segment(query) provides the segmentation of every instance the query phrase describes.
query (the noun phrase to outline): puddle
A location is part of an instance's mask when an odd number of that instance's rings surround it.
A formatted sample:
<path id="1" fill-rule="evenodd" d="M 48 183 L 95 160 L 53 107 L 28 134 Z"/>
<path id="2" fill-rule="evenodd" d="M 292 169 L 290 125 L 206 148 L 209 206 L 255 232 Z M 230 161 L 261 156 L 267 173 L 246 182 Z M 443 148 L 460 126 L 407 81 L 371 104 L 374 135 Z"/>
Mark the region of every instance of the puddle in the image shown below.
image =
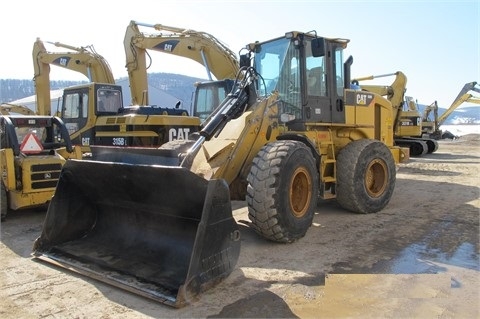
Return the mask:
<path id="1" fill-rule="evenodd" d="M 407 274 L 438 273 L 446 271 L 445 266 L 440 266 L 437 264 L 449 265 L 479 271 L 480 269 L 478 246 L 473 243 L 478 239 L 478 234 L 473 234 L 475 227 L 467 229 L 465 224 L 446 219 L 434 226 L 431 231 L 423 240 L 411 244 L 405 248 L 393 259 L 385 263 L 385 272 L 395 274 Z"/>
<path id="2" fill-rule="evenodd" d="M 400 274 L 437 273 L 445 271 L 447 270 L 443 267 L 436 265 L 435 262 L 443 264 L 447 264 L 474 270 L 480 270 L 478 255 L 476 254 L 474 245 L 467 243 L 462 243 L 452 254 L 448 254 L 437 249 L 429 249 L 426 244 L 412 244 L 401 252 L 397 258 L 389 262 L 390 266 L 389 273 Z"/>

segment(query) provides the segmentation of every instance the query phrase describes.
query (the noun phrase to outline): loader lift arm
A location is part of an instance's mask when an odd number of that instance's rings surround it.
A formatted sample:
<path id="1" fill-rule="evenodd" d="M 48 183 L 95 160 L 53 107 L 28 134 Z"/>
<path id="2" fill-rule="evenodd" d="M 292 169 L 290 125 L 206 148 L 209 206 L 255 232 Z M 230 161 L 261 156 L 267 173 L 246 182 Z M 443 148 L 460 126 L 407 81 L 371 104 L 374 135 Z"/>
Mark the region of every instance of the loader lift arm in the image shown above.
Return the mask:
<path id="1" fill-rule="evenodd" d="M 256 71 L 251 67 L 242 67 L 237 75 L 232 91 L 202 124 L 202 129 L 198 132 L 199 137 L 187 152 L 180 166 L 185 167 L 196 155 L 203 142 L 211 139 L 211 138 L 220 134 L 222 130 L 228 122 L 240 116 L 246 109 L 248 105 L 247 102 L 251 101 L 255 96 L 255 89 L 251 87 L 253 86 L 257 77 Z"/>

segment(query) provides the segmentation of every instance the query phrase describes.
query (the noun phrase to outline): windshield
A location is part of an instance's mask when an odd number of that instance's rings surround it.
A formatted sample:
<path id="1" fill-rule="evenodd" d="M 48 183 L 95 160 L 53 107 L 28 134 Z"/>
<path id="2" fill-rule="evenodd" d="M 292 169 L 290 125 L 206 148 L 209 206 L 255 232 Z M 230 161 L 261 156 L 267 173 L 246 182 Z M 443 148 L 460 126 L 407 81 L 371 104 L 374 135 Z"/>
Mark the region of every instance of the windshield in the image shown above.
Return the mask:
<path id="1" fill-rule="evenodd" d="M 277 90 L 281 101 L 280 106 L 280 113 L 286 113 L 292 115 L 296 119 L 302 119 L 302 101 L 300 79 L 301 79 L 300 64 L 300 50 L 294 45 L 291 39 L 281 38 L 260 45 L 257 49 L 254 65 L 257 72 L 261 75 L 260 82 L 258 86 L 261 94 L 266 96 Z"/>
<path id="2" fill-rule="evenodd" d="M 121 93 L 120 91 L 112 89 L 106 89 L 102 88 L 97 90 L 97 113 L 101 112 L 106 113 L 111 113 L 116 114 L 123 105 Z"/>
<path id="3" fill-rule="evenodd" d="M 297 70 L 298 68 L 298 51 L 293 48 L 289 39 L 282 38 L 260 45 L 259 50 L 255 55 L 255 68 L 263 79 L 264 83 L 258 83 L 262 94 L 270 94 L 272 91 L 277 90 L 283 94 L 285 89 L 292 85 L 298 84 L 299 79 Z"/>

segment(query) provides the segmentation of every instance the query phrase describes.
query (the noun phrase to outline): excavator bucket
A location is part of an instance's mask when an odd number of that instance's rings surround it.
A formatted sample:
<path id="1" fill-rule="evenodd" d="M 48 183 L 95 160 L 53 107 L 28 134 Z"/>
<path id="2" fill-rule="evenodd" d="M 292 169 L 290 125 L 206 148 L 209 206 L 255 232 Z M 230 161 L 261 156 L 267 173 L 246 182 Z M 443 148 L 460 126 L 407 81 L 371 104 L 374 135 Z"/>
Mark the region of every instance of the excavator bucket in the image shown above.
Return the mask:
<path id="1" fill-rule="evenodd" d="M 175 157 L 160 150 L 148 151 L 143 154 L 137 150 L 127 151 L 116 152 L 95 151 L 94 160 L 69 160 L 64 166 L 54 195 L 48 209 L 41 235 L 35 242 L 32 257 L 46 261 L 177 308 L 184 306 L 194 299 L 202 292 L 212 287 L 230 274 L 236 266 L 240 250 L 240 235 L 238 226 L 233 218 L 228 186 L 224 180 L 206 180 L 175 164 Z M 153 165 L 153 162 L 168 162 L 175 166 Z"/>

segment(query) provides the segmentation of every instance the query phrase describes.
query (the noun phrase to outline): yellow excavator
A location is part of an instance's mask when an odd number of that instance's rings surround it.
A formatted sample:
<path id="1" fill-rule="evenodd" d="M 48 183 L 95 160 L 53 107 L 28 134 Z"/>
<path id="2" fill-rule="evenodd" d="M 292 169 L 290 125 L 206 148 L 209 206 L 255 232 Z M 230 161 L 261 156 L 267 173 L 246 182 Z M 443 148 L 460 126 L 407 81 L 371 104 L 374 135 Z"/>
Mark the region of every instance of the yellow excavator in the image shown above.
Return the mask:
<path id="1" fill-rule="evenodd" d="M 58 120 L 69 132 L 72 144 L 80 145 L 84 154 L 88 154 L 91 145 L 144 146 L 157 147 L 167 141 L 178 139 L 187 139 L 189 134 L 197 131 L 201 120 L 197 117 L 185 116 L 188 111 L 178 108 L 154 107 L 148 105 L 148 89 L 146 60 L 147 48 L 191 59 L 205 66 L 210 79 L 214 76 L 218 78 L 234 77 L 238 68 L 234 53 L 209 33 L 159 25 L 137 24 L 146 26 L 150 26 L 163 33 L 147 36 L 139 30 L 136 22 L 132 21 L 127 28 L 125 36 L 125 49 L 131 87 L 132 102 L 138 101 L 140 106 L 124 106 L 122 102 L 122 93 L 121 86 L 115 84 L 114 76 L 106 59 L 95 51 L 93 46 L 77 47 L 58 42 L 46 42 L 56 47 L 66 49 L 64 52 L 47 51 L 44 43 L 39 38 L 35 41 L 32 53 L 35 73 L 34 78 L 36 90 L 37 113 L 25 106 L 3 103 L 0 107 L 0 114 L 5 115 L 34 115 L 51 116 L 50 77 L 50 66 L 53 65 L 81 73 L 88 79 L 90 83 L 65 88 L 60 108 L 53 112 L 60 117 L 46 121 L 44 117 L 30 117 L 32 124 L 29 130 L 41 132 L 53 130 L 47 127 L 39 127 L 40 123 L 54 123 Z M 15 137 L 10 133 L 2 145 L 2 155 L 3 179 L 1 192 L 2 200 L 1 216 L 4 221 L 8 211 L 46 205 L 53 194 L 60 170 L 66 158 L 79 156 L 78 152 L 66 153 L 59 149 L 54 151 L 48 141 L 50 155 L 46 157 L 46 151 L 35 153 L 25 153 L 17 150 L 13 142 L 6 143 Z M 197 85 L 197 96 L 206 96 L 213 92 L 213 84 L 225 85 L 223 81 L 209 81 L 208 89 L 202 90 L 203 83 Z M 209 103 L 198 103 L 201 117 L 211 113 L 214 103 L 208 98 Z M 14 126 L 20 122 L 6 118 L 6 122 Z M 36 173 L 32 175 L 20 172 L 28 172 L 35 167 Z M 38 180 L 41 174 L 43 183 L 31 181 L 34 177 Z M 26 130 L 25 126 L 14 130 Z"/>
<path id="2" fill-rule="evenodd" d="M 67 53 L 52 53 L 46 51 L 43 42 L 38 38 L 34 44 L 33 57 L 35 74 L 34 79 L 36 91 L 36 112 L 25 106 L 5 103 L 0 106 L 0 131 L 1 137 L 0 162 L 2 174 L 1 189 L 1 220 L 5 220 L 10 211 L 47 206 L 53 195 L 64 163 L 70 158 L 82 159 L 82 150 L 79 144 L 88 145 L 88 135 L 95 123 L 96 107 L 91 105 L 92 109 L 88 110 L 88 102 L 96 103 L 95 96 L 106 99 L 110 95 L 121 108 L 121 87 L 114 85 L 114 79 L 106 61 L 91 48 L 77 48 L 54 42 L 56 46 L 72 49 Z M 49 82 L 50 64 L 56 65 L 82 73 L 90 79 L 102 81 L 106 84 L 92 84 L 65 89 L 63 107 L 53 117 L 51 110 L 50 81 Z M 82 118 L 82 114 L 88 114 L 88 118 Z M 82 108 L 77 107 L 82 100 Z"/>
<path id="3" fill-rule="evenodd" d="M 50 114 L 50 65 L 54 65 L 84 74 L 89 79 L 90 83 L 65 88 L 60 109 L 58 114 L 66 124 L 75 145 L 81 145 L 84 153 L 89 153 L 91 145 L 138 146 L 145 146 L 156 147 L 170 140 L 180 138 L 188 138 L 187 133 L 197 131 L 201 122 L 198 118 L 189 116 L 186 110 L 177 108 L 157 107 L 146 107 L 141 109 L 123 106 L 122 87 L 115 84 L 115 80 L 108 62 L 91 47 L 75 47 L 57 42 L 51 43 L 58 47 L 67 48 L 68 52 L 57 52 L 47 51 L 43 42 L 38 38 L 34 44 L 33 55 L 35 74 L 34 78 L 36 90 L 38 114 Z"/>
<path id="4" fill-rule="evenodd" d="M 197 62 L 205 67 L 208 81 L 195 83 L 194 97 L 191 108 L 193 116 L 199 117 L 202 122 L 226 96 L 228 92 L 232 89 L 233 81 L 239 69 L 239 63 L 235 53 L 222 42 L 211 34 L 201 31 L 158 24 L 149 24 L 132 20 L 126 29 L 124 41 L 124 47 L 126 55 L 126 65 L 128 73 L 133 104 L 141 106 L 149 105 L 147 71 L 152 62 L 150 51 L 154 51 L 189 59 Z M 154 32 L 141 31 L 139 27 L 153 29 Z"/>
<path id="5" fill-rule="evenodd" d="M 335 200 L 348 211 L 363 214 L 379 212 L 388 205 L 394 191 L 396 180 L 396 165 L 409 159 L 409 149 L 395 146 L 393 131 L 396 111 L 389 100 L 376 93 L 350 89 L 352 56 L 344 61 L 343 54 L 349 39 L 319 37 L 316 32 L 292 31 L 271 40 L 247 44 L 240 58 L 241 63 L 232 88 L 226 97 L 202 123 L 201 130 L 188 139 L 165 143 L 159 149 L 92 146 L 92 160 L 69 160 L 64 167 L 56 192 L 49 207 L 42 231 L 33 248 L 33 257 L 61 266 L 174 307 L 181 307 L 196 299 L 200 293 L 212 287 L 232 272 L 236 266 L 240 250 L 240 230 L 232 215 L 231 200 L 246 200 L 251 227 L 265 239 L 282 243 L 289 243 L 300 240 L 311 226 L 319 198 Z"/>
<path id="6" fill-rule="evenodd" d="M 1 139 L 0 148 L 0 163 L 2 175 L 1 186 L 1 220 L 4 221 L 10 212 L 19 210 L 46 206 L 53 195 L 58 181 L 63 164 L 70 158 L 82 159 L 82 153 L 80 147 L 75 147 L 70 137 L 68 130 L 70 124 L 68 116 L 63 118 L 51 115 L 50 85 L 48 76 L 49 66 L 46 61 L 47 57 L 34 49 L 34 62 L 38 62 L 35 68 L 36 73 L 37 111 L 32 110 L 22 105 L 3 103 L 0 107 L 0 133 Z M 79 51 L 78 55 L 57 55 L 47 62 L 69 67 L 80 72 L 88 69 L 82 63 L 91 64 L 100 59 L 85 61 L 77 56 L 83 54 Z M 38 39 L 35 45 L 44 45 Z M 101 69 L 94 66 L 93 71 Z M 103 75 L 95 74 L 96 78 Z"/>
<path id="7" fill-rule="evenodd" d="M 394 130 L 394 138 L 396 145 L 410 148 L 410 156 L 421 156 L 426 154 L 435 152 L 438 148 L 438 142 L 431 138 L 422 135 L 422 115 L 418 109 L 415 102 L 411 97 L 405 97 L 407 78 L 403 72 L 398 71 L 393 73 L 380 75 L 374 75 L 352 79 L 353 85 L 359 85 L 360 89 L 387 97 L 391 102 L 394 107 L 394 116 L 395 120 L 393 128 Z M 379 78 L 390 76 L 396 76 L 391 85 L 359 84 L 360 81 L 373 80 Z"/>
<path id="8" fill-rule="evenodd" d="M 429 136 L 430 138 L 439 139 L 443 138 L 444 132 L 439 128 L 446 120 L 451 114 L 454 110 L 458 108 L 461 104 L 466 103 L 471 103 L 480 104 L 480 98 L 473 95 L 471 92 L 475 92 L 480 93 L 480 89 L 476 82 L 467 82 L 464 86 L 459 93 L 452 103 L 448 108 L 442 115 L 438 116 L 438 105 L 436 101 L 425 108 L 423 113 L 422 120 L 422 132 L 425 136 Z"/>

